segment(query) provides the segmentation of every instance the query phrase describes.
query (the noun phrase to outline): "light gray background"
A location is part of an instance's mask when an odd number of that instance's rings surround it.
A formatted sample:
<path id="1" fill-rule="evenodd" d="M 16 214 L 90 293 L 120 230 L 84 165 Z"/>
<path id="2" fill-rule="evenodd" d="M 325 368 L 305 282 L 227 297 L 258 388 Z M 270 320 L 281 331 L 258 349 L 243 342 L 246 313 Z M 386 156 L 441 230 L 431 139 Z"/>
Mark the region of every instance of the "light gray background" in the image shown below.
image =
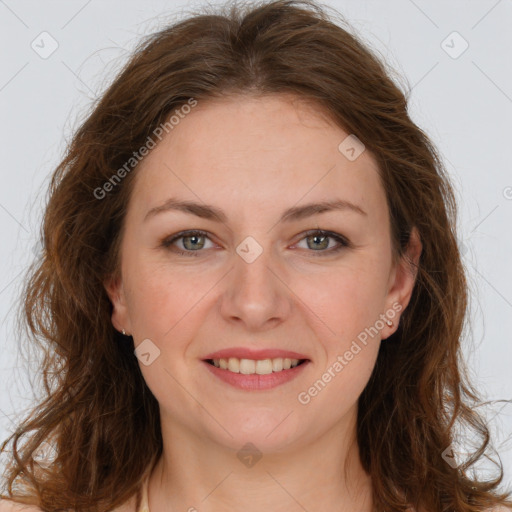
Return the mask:
<path id="1" fill-rule="evenodd" d="M 440 150 L 458 193 L 460 237 L 472 293 L 471 310 L 473 337 L 464 341 L 464 353 L 475 385 L 487 400 L 511 399 L 512 329 L 512 273 L 511 266 L 512 176 L 510 159 L 512 100 L 512 0 L 428 1 L 424 0 L 362 1 L 339 0 L 325 3 L 339 10 L 362 38 L 404 78 L 410 93 L 410 113 L 417 124 L 426 131 Z M 100 94 L 140 37 L 159 28 L 185 8 L 199 7 L 203 2 L 139 1 L 72 0 L 52 1 L 0 0 L 0 138 L 2 147 L 0 196 L 1 258 L 0 280 L 1 348 L 0 436 L 2 440 L 13 430 L 17 414 L 30 405 L 35 385 L 17 352 L 13 310 L 25 268 L 38 249 L 35 245 L 47 181 L 74 129 L 87 113 L 92 100 Z M 512 405 L 498 403 L 482 411 L 489 419 L 495 445 L 505 465 L 505 484 L 512 484 Z M 43 59 L 30 45 L 34 44 L 40 53 L 51 49 L 51 38 L 40 33 L 47 31 L 59 46 L 52 55 Z"/>

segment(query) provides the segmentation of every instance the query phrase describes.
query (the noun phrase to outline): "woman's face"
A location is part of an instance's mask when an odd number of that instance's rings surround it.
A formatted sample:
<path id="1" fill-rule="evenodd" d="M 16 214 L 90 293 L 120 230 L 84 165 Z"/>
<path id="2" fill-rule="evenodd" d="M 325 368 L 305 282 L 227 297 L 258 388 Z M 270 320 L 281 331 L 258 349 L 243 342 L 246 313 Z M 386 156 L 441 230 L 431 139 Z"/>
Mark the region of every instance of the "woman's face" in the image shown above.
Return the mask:
<path id="1" fill-rule="evenodd" d="M 115 327 L 133 336 L 144 378 L 159 403 L 163 425 L 173 426 L 192 435 L 238 449 L 250 441 L 261 451 L 291 448 L 309 443 L 338 426 L 356 421 L 357 401 L 373 370 L 381 341 L 395 331 L 401 311 L 408 303 L 415 278 L 402 266 L 393 266 L 387 203 L 374 158 L 341 129 L 327 122 L 315 109 L 284 96 L 268 96 L 260 99 L 246 97 L 197 103 L 140 163 L 127 212 L 121 250 L 121 280 L 105 283 L 114 307 L 112 319 Z M 307 360 L 294 368 L 279 370 L 287 359 Z M 335 204 L 334 208 L 314 208 L 309 205 L 327 202 Z M 411 255 L 416 261 L 421 247 L 417 243 Z M 195 205 L 179 209 L 171 205 L 184 202 Z M 219 369 L 206 361 L 221 358 Z M 394 322 L 393 328 L 385 324 L 385 316 Z M 197 229 L 207 234 L 181 233 Z M 332 234 L 315 233 L 319 228 Z"/>

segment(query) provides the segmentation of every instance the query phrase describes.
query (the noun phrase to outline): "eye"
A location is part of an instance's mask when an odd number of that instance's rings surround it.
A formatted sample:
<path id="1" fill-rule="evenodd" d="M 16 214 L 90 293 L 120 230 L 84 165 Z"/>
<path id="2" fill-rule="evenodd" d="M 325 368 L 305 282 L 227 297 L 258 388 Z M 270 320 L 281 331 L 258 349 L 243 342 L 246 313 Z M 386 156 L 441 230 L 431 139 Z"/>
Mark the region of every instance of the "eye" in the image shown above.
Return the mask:
<path id="1" fill-rule="evenodd" d="M 307 231 L 301 240 L 306 240 L 307 248 L 315 248 L 311 252 L 316 252 L 321 254 L 313 254 L 316 256 L 335 253 L 346 247 L 350 246 L 349 241 L 339 234 L 319 229 Z M 178 233 L 178 234 L 161 242 L 162 246 L 169 249 L 179 241 L 183 244 L 183 248 L 178 247 L 174 248 L 174 251 L 183 256 L 199 256 L 201 249 L 205 248 L 205 239 L 209 240 L 208 233 L 200 230 L 191 230 Z M 335 240 L 338 244 L 331 248 L 329 240 Z"/>
<path id="2" fill-rule="evenodd" d="M 201 249 L 203 249 L 205 245 L 204 239 L 208 239 L 207 232 L 195 230 L 193 231 L 189 231 L 181 232 L 169 239 L 164 240 L 161 245 L 166 248 L 169 248 L 178 241 L 182 241 L 184 250 L 180 250 L 179 245 L 176 250 L 180 255 L 189 256 L 198 256 Z"/>
<path id="3" fill-rule="evenodd" d="M 313 250 L 308 252 L 315 252 L 320 254 L 314 254 L 314 256 L 318 256 L 335 253 L 350 245 L 347 239 L 336 233 L 317 229 L 315 230 L 311 230 L 305 233 L 306 236 L 301 239 L 306 241 L 307 248 L 313 247 Z M 338 245 L 332 246 L 330 248 L 330 240 L 336 241 Z"/>

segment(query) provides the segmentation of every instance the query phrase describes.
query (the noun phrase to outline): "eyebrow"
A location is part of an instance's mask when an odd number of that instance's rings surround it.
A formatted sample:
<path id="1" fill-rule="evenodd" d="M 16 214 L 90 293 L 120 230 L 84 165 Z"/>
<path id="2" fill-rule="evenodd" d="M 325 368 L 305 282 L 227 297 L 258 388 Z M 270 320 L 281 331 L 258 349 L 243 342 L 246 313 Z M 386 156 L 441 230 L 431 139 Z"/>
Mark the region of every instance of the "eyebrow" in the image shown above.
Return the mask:
<path id="1" fill-rule="evenodd" d="M 161 205 L 151 208 L 145 215 L 144 222 L 160 213 L 170 211 L 179 211 L 197 216 L 198 217 L 223 223 L 227 223 L 227 216 L 224 211 L 214 206 L 190 201 L 185 201 L 174 198 L 169 198 Z M 338 199 L 333 200 L 311 203 L 301 206 L 294 206 L 284 211 L 279 222 L 289 222 L 299 220 L 313 215 L 330 211 L 341 210 L 346 210 L 355 212 L 361 215 L 367 216 L 367 212 L 362 209 L 361 207 L 346 200 Z"/>

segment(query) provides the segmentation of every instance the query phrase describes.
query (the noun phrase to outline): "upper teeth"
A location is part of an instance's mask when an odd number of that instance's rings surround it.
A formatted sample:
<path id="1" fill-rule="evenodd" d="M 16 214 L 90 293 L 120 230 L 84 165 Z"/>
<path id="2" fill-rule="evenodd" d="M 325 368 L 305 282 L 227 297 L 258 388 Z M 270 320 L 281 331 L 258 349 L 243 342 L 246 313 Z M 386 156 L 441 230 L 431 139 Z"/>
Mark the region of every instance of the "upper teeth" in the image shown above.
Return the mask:
<path id="1" fill-rule="evenodd" d="M 258 360 L 246 359 L 240 359 L 232 357 L 228 358 L 213 359 L 213 364 L 217 367 L 228 370 L 235 373 L 250 374 L 256 374 L 263 375 L 289 369 L 298 365 L 300 359 L 280 358 Z"/>

